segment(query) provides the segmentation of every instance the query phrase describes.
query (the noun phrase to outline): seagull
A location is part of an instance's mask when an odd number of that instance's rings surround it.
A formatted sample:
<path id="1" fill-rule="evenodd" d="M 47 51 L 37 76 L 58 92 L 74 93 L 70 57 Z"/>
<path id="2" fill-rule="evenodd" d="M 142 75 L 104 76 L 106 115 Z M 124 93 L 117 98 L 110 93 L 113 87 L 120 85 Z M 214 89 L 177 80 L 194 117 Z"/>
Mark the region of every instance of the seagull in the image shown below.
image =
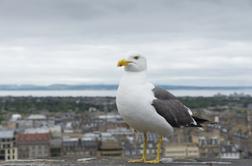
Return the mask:
<path id="1" fill-rule="evenodd" d="M 136 163 L 142 162 L 145 163 L 160 163 L 161 146 L 163 141 L 163 137 L 168 137 L 173 134 L 174 128 L 189 127 L 202 127 L 201 123 L 207 122 L 207 120 L 193 116 L 192 111 L 182 103 L 172 94 L 165 89 L 155 85 L 148 81 L 146 75 L 147 66 L 147 62 L 146 58 L 140 55 L 136 54 L 128 57 L 127 59 L 121 59 L 116 66 L 120 67 L 124 67 L 124 73 L 120 81 L 118 89 L 116 95 L 116 102 L 117 108 L 119 113 L 128 125 L 133 128 L 137 131 L 144 133 L 143 153 L 141 158 L 136 160 L 129 160 L 129 162 Z M 147 160 L 147 132 L 157 133 L 160 136 L 157 142 L 156 158 L 153 160 Z"/>

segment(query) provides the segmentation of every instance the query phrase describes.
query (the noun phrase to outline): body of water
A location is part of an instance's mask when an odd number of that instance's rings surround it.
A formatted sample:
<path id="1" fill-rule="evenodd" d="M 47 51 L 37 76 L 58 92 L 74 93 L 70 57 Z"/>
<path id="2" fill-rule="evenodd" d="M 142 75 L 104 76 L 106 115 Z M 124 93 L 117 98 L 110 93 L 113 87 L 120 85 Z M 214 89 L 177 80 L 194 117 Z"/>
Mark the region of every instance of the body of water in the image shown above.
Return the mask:
<path id="1" fill-rule="evenodd" d="M 0 96 L 32 96 L 36 97 L 55 96 L 60 96 L 64 97 L 69 96 L 75 97 L 80 96 L 112 96 L 112 97 L 116 95 L 116 91 L 114 90 L 10 90 L 6 91 L 0 91 Z M 244 89 L 240 90 L 168 90 L 176 96 L 213 96 L 220 93 L 221 94 L 226 95 L 235 94 L 233 93 L 252 95 L 252 89 Z"/>

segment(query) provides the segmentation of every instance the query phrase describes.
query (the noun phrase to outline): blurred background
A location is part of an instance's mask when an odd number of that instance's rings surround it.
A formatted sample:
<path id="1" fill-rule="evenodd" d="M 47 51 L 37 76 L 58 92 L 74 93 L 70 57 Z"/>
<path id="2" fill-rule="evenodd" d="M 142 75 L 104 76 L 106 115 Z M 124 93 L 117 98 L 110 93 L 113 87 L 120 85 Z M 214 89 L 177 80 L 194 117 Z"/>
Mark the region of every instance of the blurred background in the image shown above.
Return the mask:
<path id="1" fill-rule="evenodd" d="M 178 160 L 234 159 L 242 161 L 252 157 L 252 96 L 252 35 L 251 30 L 252 2 L 248 0 L 237 1 L 233 0 L 193 0 L 189 1 L 185 0 L 178 1 L 172 0 L 106 0 L 102 1 L 94 0 L 90 1 L 86 0 L 0 0 L 0 7 L 0 161 L 41 159 L 56 160 L 66 159 L 70 161 L 76 161 L 81 158 L 95 158 L 118 157 L 128 158 L 141 154 L 143 136 L 129 127 L 118 114 L 115 103 L 115 97 L 117 86 L 123 71 L 116 67 L 117 61 L 121 58 L 137 53 L 146 57 L 148 61 L 148 76 L 150 81 L 165 88 L 174 94 L 196 114 L 215 122 L 217 124 L 204 126 L 204 131 L 196 129 L 177 129 L 173 137 L 165 139 L 165 144 L 163 148 L 163 157 Z M 155 155 L 155 149 L 156 135 L 149 133 L 148 155 Z"/>

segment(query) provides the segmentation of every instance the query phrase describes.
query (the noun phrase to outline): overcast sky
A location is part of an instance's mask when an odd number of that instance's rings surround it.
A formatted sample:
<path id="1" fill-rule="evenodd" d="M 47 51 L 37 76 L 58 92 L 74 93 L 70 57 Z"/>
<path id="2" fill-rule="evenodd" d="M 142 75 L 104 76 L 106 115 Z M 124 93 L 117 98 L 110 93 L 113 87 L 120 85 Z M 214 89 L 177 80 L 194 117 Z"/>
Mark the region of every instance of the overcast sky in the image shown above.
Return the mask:
<path id="1" fill-rule="evenodd" d="M 93 83 L 117 83 L 123 71 L 115 66 L 118 60 L 133 53 L 140 53 L 148 58 L 148 73 L 150 80 L 158 84 L 215 86 L 220 85 L 239 85 L 243 86 L 252 85 L 252 1 L 246 0 L 143 0 L 0 0 L 0 84 L 46 84 L 61 83 L 70 84 Z"/>

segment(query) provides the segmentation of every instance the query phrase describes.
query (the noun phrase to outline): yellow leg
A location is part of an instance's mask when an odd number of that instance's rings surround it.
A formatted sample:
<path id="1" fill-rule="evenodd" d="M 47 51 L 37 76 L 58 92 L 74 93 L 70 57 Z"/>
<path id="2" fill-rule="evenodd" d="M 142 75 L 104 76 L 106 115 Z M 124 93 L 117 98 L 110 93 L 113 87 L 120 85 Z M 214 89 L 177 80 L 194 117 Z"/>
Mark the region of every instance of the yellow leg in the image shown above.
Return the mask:
<path id="1" fill-rule="evenodd" d="M 147 157 L 147 133 L 144 133 L 144 138 L 143 153 L 141 159 L 130 160 L 127 162 L 132 163 L 138 163 L 145 162 Z"/>
<path id="2" fill-rule="evenodd" d="M 160 137 L 157 144 L 157 150 L 156 159 L 152 160 L 145 161 L 145 163 L 154 164 L 160 163 L 161 155 L 161 146 L 163 142 L 163 138 L 161 135 Z"/>

